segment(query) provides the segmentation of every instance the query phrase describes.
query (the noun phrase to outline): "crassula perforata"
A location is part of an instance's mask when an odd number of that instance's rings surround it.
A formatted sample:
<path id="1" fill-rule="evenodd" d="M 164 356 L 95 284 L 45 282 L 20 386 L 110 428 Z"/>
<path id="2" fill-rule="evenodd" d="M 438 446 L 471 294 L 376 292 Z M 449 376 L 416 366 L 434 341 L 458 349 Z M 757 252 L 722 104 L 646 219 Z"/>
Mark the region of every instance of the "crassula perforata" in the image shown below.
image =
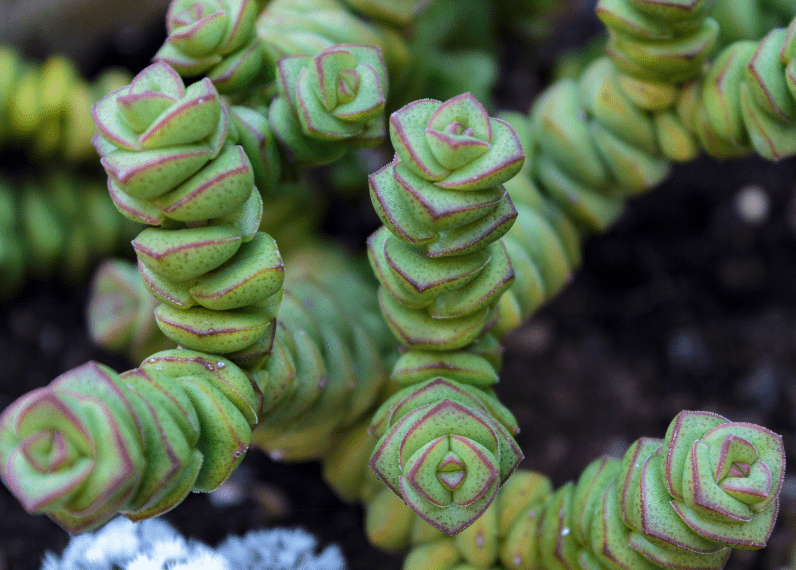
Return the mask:
<path id="1" fill-rule="evenodd" d="M 671 423 L 664 439 L 641 438 L 631 445 L 622 459 L 606 457 L 591 462 L 578 480 L 553 490 L 549 480 L 537 473 L 518 470 L 500 490 L 495 500 L 476 522 L 453 539 L 422 532 L 416 523 L 410 526 L 418 536 L 407 560 L 422 568 L 430 558 L 450 568 L 469 563 L 484 568 L 500 565 L 517 570 L 566 567 L 595 570 L 626 569 L 659 569 L 718 570 L 724 566 L 733 548 L 756 549 L 767 543 L 778 508 L 777 495 L 781 489 L 785 459 L 782 439 L 764 427 L 752 424 L 731 422 L 713 413 L 682 411 Z M 375 538 L 385 545 L 400 539 L 387 529 Z M 392 510 L 392 516 L 397 519 L 402 515 Z"/>
<path id="2" fill-rule="evenodd" d="M 237 466 L 248 448 L 252 427 L 257 423 L 258 397 L 246 375 L 228 359 L 180 349 L 151 355 L 140 367 L 120 375 L 97 363 L 89 363 L 63 374 L 46 387 L 35 390 L 6 409 L 0 418 L 0 476 L 30 512 L 44 512 L 70 533 L 78 533 L 98 527 L 122 512 L 134 520 L 155 516 L 177 506 L 191 490 L 209 491 L 217 487 Z"/>
<path id="3" fill-rule="evenodd" d="M 370 176 L 369 183 L 372 202 L 385 226 L 368 239 L 369 255 L 375 273 L 381 284 L 380 300 L 385 317 L 395 334 L 404 344 L 421 349 L 445 350 L 464 347 L 480 336 L 486 327 L 490 308 L 511 284 L 514 276 L 506 250 L 498 240 L 508 231 L 516 217 L 516 211 L 502 183 L 518 172 L 525 157 L 516 134 L 507 123 L 490 117 L 480 103 L 468 93 L 444 102 L 423 100 L 409 104 L 390 116 L 390 134 L 396 153 L 394 161 Z"/>
<path id="4" fill-rule="evenodd" d="M 340 157 L 347 147 L 365 147 L 378 145 L 386 135 L 386 130 L 383 112 L 388 92 L 388 78 L 381 52 L 378 47 L 349 44 L 338 44 L 323 50 L 315 56 L 296 55 L 280 59 L 277 65 L 277 82 L 280 96 L 273 101 L 270 108 L 269 118 L 276 133 L 295 161 L 302 163 L 322 163 L 332 161 Z"/>
<path id="5" fill-rule="evenodd" d="M 316 274 L 282 294 L 282 258 L 271 239 L 255 232 L 264 206 L 252 181 L 277 189 L 282 182 L 310 179 L 298 167 L 332 161 L 347 149 L 373 145 L 384 134 L 387 76 L 375 47 L 332 43 L 323 31 L 339 32 L 351 19 L 323 20 L 337 2 L 296 2 L 295 14 L 311 15 L 282 21 L 295 27 L 279 38 L 301 38 L 308 49 L 273 63 L 274 85 L 241 83 L 222 97 L 215 67 L 187 89 L 164 59 L 96 108 L 100 134 L 96 140 L 117 206 L 130 217 L 152 226 L 133 242 L 150 291 L 164 304 L 157 310 L 160 324 L 181 344 L 229 356 L 229 362 L 244 365 L 251 385 L 257 389 L 259 445 L 275 457 L 302 459 L 333 453 L 343 476 L 363 466 L 374 443 L 358 436 L 363 414 L 382 402 L 371 426 L 377 451 L 370 463 L 389 488 L 392 503 L 416 508 L 413 540 L 433 542 L 441 531 L 460 534 L 413 553 L 409 563 L 464 562 L 473 566 L 603 568 L 657 564 L 682 568 L 718 568 L 726 561 L 727 545 L 758 548 L 769 536 L 781 481 L 776 436 L 760 428 L 692 412 L 678 418 L 677 436 L 639 442 L 622 462 L 603 458 L 591 466 L 581 480 L 552 493 L 538 478 L 507 479 L 522 456 L 512 438 L 518 425 L 492 392 L 500 365 L 500 340 L 562 286 L 579 259 L 582 237 L 606 227 L 621 211 L 625 198 L 650 188 L 667 174 L 670 160 L 692 158 L 701 147 L 731 153 L 770 146 L 771 156 L 790 155 L 793 29 L 777 31 L 761 44 L 734 51 L 698 81 L 681 90 L 682 66 L 699 70 L 702 54 L 683 57 L 680 32 L 697 32 L 696 47 L 705 46 L 713 24 L 702 22 L 708 2 L 602 1 L 601 12 L 616 29 L 633 25 L 622 17 L 641 15 L 640 38 L 630 33 L 612 40 L 613 60 L 599 59 L 576 80 L 561 82 L 541 95 L 519 136 L 513 122 L 491 118 L 482 105 L 467 93 L 445 101 L 423 99 L 398 110 L 389 121 L 396 159 L 369 179 L 373 200 L 385 226 L 369 239 L 370 260 L 381 286 L 378 302 L 402 349 L 391 379 L 406 388 L 381 388 L 394 346 L 382 349 L 373 288 L 354 286 L 351 272 L 322 284 Z M 232 32 L 253 2 L 175 2 L 169 14 L 169 43 L 209 63 L 248 45 Z M 37 485 L 95 444 L 87 437 L 37 434 L 21 421 L 6 426 L 18 430 L 12 464 L 22 456 L 37 469 Z M 367 476 L 358 474 L 346 482 L 347 496 L 377 502 Z M 118 450 L 107 454 L 133 486 L 141 462 L 120 460 Z M 126 509 L 128 488 L 119 482 L 108 495 L 111 508 Z M 357 153 L 351 162 L 385 161 L 379 149 Z M 45 508 L 34 492 L 18 490 L 29 508 Z M 651 51 L 662 55 L 637 74 L 635 68 Z M 656 76 L 672 53 L 673 73 Z M 334 448 L 342 438 L 359 446 L 355 450 Z M 423 3 L 403 2 L 405 18 Z M 330 273 L 329 256 L 322 256 L 318 271 Z M 83 403 L 62 401 L 53 407 L 63 411 Z M 364 309 L 345 297 L 368 299 Z M 130 437 L 130 453 L 144 449 Z M 217 461 L 228 474 L 228 455 Z M 653 505 L 668 508 L 659 519 Z"/>
<path id="6" fill-rule="evenodd" d="M 230 128 L 229 113 L 210 80 L 206 78 L 185 88 L 181 78 L 166 63 L 156 62 L 138 74 L 130 85 L 106 95 L 93 109 L 98 131 L 95 142 L 108 176 L 108 188 L 118 209 L 129 218 L 151 226 L 140 233 L 133 243 L 145 282 L 151 293 L 162 303 L 155 312 L 161 330 L 179 344 L 200 350 L 225 354 L 250 365 L 268 353 L 273 336 L 273 321 L 281 296 L 284 268 L 275 241 L 257 229 L 262 215 L 262 199 L 254 183 L 254 171 L 243 147 L 236 145 Z"/>
<path id="7" fill-rule="evenodd" d="M 256 36 L 254 27 L 257 14 L 256 0 L 177 0 L 170 3 L 166 19 L 168 37 L 154 58 L 166 62 L 184 76 L 195 76 L 204 75 L 210 79 L 221 93 L 238 91 L 249 85 L 261 71 L 264 55 L 264 51 Z"/>
<path id="8" fill-rule="evenodd" d="M 518 429 L 511 414 L 493 397 L 471 386 L 442 378 L 436 378 L 404 389 L 388 400 L 374 416 L 371 432 L 380 438 L 370 464 L 378 476 L 428 523 L 449 534 L 456 534 L 480 516 L 496 497 L 500 485 L 506 481 L 523 457 L 512 436 Z"/>

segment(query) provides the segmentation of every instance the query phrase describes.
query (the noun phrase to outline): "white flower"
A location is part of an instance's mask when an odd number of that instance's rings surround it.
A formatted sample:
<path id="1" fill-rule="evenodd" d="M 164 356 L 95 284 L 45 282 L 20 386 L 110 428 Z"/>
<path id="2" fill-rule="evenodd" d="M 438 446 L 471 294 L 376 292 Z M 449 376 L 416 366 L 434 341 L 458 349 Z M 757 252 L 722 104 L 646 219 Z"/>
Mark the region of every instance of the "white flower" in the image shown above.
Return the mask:
<path id="1" fill-rule="evenodd" d="M 345 561 L 338 547 L 331 545 L 316 555 L 317 543 L 315 537 L 300 529 L 276 529 L 250 532 L 243 537 L 229 537 L 216 551 L 197 541 L 187 541 L 165 522 L 155 519 L 134 523 L 119 517 L 98 531 L 73 538 L 61 558 L 51 553 L 47 553 L 41 570 L 306 570 L 346 570 Z"/>

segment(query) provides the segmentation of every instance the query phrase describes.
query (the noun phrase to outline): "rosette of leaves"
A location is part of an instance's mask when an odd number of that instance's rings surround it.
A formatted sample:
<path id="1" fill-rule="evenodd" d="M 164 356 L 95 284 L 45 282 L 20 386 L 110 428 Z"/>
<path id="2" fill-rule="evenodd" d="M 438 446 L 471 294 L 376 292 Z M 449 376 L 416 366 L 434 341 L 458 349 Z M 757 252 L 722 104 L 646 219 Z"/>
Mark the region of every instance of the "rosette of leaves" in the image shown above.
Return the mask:
<path id="1" fill-rule="evenodd" d="M 93 361 L 61 375 L 49 385 L 29 393 L 11 404 L 0 417 L 0 477 L 30 513 L 45 513 L 67 531 L 74 534 L 99 527 L 120 512 L 135 521 L 164 513 L 180 503 L 191 490 L 209 492 L 221 484 L 240 462 L 249 445 L 252 428 L 257 422 L 261 398 L 244 372 L 228 359 L 188 350 L 157 352 L 139 367 L 120 375 Z"/>
<path id="2" fill-rule="evenodd" d="M 380 50 L 373 46 L 342 44 L 325 49 L 314 56 L 299 55 L 282 58 L 277 65 L 277 80 L 280 95 L 270 105 L 269 120 L 277 136 L 286 149 L 292 161 L 303 164 L 320 164 L 333 161 L 342 156 L 346 149 L 374 146 L 380 143 L 386 134 L 385 122 L 383 113 L 388 90 L 388 78 Z"/>
<path id="3" fill-rule="evenodd" d="M 90 83 L 83 78 L 72 61 L 61 55 L 51 56 L 42 64 L 23 59 L 12 47 L 0 46 L 0 67 L 3 71 L 0 81 L 0 146 L 13 146 L 24 148 L 33 161 L 61 158 L 70 161 L 81 161 L 95 157 L 91 143 L 94 127 L 91 117 L 91 107 L 99 98 L 130 81 L 129 73 L 115 69 L 106 70 Z"/>
<path id="4" fill-rule="evenodd" d="M 519 431 L 511 413 L 500 404 L 495 397 L 469 385 L 439 377 L 401 390 L 387 401 L 374 416 L 371 428 L 373 434 L 380 438 L 370 464 L 380 479 L 426 522 L 448 534 L 456 534 L 469 525 L 483 513 L 495 498 L 500 487 L 506 481 L 523 457 L 511 434 Z"/>
<path id="5" fill-rule="evenodd" d="M 484 568 L 500 563 L 508 570 L 529 570 L 539 568 L 586 568 L 596 570 L 616 568 L 718 570 L 724 566 L 733 548 L 754 549 L 765 547 L 776 518 L 784 470 L 784 450 L 780 436 L 761 426 L 734 422 L 708 412 L 681 412 L 670 425 L 664 440 L 641 438 L 631 446 L 622 459 L 600 458 L 589 465 L 576 483 L 569 483 L 552 493 L 548 482 L 536 474 L 521 471 L 512 478 L 483 517 L 454 540 L 416 533 L 416 547 L 408 556 L 404 568 L 449 570 L 462 563 Z"/>
<path id="6" fill-rule="evenodd" d="M 168 37 L 155 56 L 155 60 L 161 60 L 167 63 L 183 76 L 191 77 L 203 75 L 209 78 L 220 92 L 226 94 L 239 92 L 248 87 L 261 72 L 264 52 L 255 32 L 255 22 L 258 10 L 255 0 L 174 0 L 170 3 L 166 18 Z"/>
<path id="7" fill-rule="evenodd" d="M 262 212 L 262 200 L 253 182 L 255 174 L 243 147 L 233 144 L 227 110 L 210 80 L 206 78 L 186 88 L 175 71 L 163 62 L 157 62 L 140 72 L 130 85 L 110 93 L 93 107 L 98 133 L 94 140 L 108 176 L 108 187 L 115 205 L 126 217 L 151 226 L 140 233 L 133 242 L 144 280 L 151 293 L 162 303 L 155 312 L 161 330 L 181 346 L 227 355 L 252 367 L 268 354 L 273 336 L 273 321 L 281 297 L 284 268 L 274 239 L 258 230 Z"/>
<path id="8" fill-rule="evenodd" d="M 404 345 L 423 350 L 452 350 L 467 346 L 488 329 L 492 308 L 502 292 L 510 286 L 514 276 L 506 249 L 499 240 L 511 227 L 517 213 L 502 183 L 519 171 L 525 155 L 512 127 L 503 121 L 489 117 L 482 105 L 468 93 L 446 101 L 422 100 L 405 106 L 390 116 L 390 134 L 396 153 L 394 161 L 370 176 L 369 181 L 372 202 L 385 226 L 368 239 L 368 251 L 375 273 L 381 284 L 379 295 L 382 310 L 391 329 Z"/>
<path id="9" fill-rule="evenodd" d="M 405 521 L 412 511 L 407 508 L 402 498 L 383 485 L 369 466 L 374 444 L 371 432 L 380 435 L 386 433 L 391 416 L 389 410 L 393 404 L 402 400 L 401 396 L 380 408 L 378 421 L 371 429 L 368 421 L 349 425 L 322 457 L 324 477 L 336 493 L 348 501 L 357 501 L 369 504 L 375 501 L 378 505 L 374 508 L 375 516 L 368 515 L 368 534 L 374 544 L 390 549 L 403 549 L 409 544 L 403 542 L 386 545 L 376 536 L 392 535 L 392 529 L 401 520 Z M 499 379 L 495 371 L 500 368 L 502 348 L 493 335 L 487 335 L 470 346 L 467 351 L 450 352 L 410 351 L 402 354 L 394 364 L 388 387 L 391 393 L 398 387 L 418 386 L 432 380 L 451 383 L 454 390 L 458 387 L 478 398 L 493 402 L 494 394 L 490 388 Z M 493 418 L 512 434 L 516 433 L 517 423 L 510 415 L 497 415 Z M 442 533 L 419 518 L 423 530 Z M 504 410 L 499 403 L 495 403 L 491 411 Z M 388 343 L 383 350 L 394 350 L 394 346 Z M 385 340 L 384 335 L 374 338 Z M 397 509 L 394 505 L 401 505 L 403 509 Z M 392 359 L 384 358 L 389 363 Z"/>

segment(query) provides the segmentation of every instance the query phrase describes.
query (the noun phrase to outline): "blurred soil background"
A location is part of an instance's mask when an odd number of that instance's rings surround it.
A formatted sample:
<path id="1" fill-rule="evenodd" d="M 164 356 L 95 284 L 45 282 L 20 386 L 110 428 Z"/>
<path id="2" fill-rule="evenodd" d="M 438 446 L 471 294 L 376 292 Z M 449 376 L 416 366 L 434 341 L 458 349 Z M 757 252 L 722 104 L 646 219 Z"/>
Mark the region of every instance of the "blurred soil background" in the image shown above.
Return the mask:
<path id="1" fill-rule="evenodd" d="M 758 422 L 783 435 L 789 460 L 796 459 L 796 160 L 773 164 L 754 159 L 722 163 L 701 159 L 675 169 L 668 181 L 655 191 L 631 201 L 624 215 L 607 233 L 587 240 L 582 267 L 568 287 L 507 341 L 499 394 L 517 416 L 523 432 L 517 438 L 526 456 L 521 467 L 545 472 L 558 485 L 576 477 L 589 462 L 602 454 L 620 455 L 638 436 L 662 437 L 671 418 L 682 409 L 710 410 L 736 421 Z M 403 556 L 379 551 L 366 543 L 360 507 L 341 503 L 321 480 L 318 464 L 277 464 L 254 450 L 220 492 L 193 496 L 164 517 L 186 535 L 215 546 L 227 535 L 270 526 L 300 526 L 317 535 L 323 544 L 339 543 L 353 570 L 398 570 Z M 130 363 L 95 349 L 86 337 L 84 313 L 88 287 L 69 288 L 57 282 L 30 281 L 18 297 L 0 304 L 0 410 L 25 392 L 49 383 L 55 376 L 92 358 L 123 371 Z M 69 2 L 70 25 L 62 37 L 61 26 L 26 15 L 38 3 L 0 1 L 0 13 L 27 23 L 27 35 L 0 16 L 0 43 L 12 41 L 32 57 L 59 51 L 75 56 L 88 76 L 107 64 L 127 62 L 134 72 L 144 66 L 162 41 L 164 1 L 127 3 L 137 9 L 108 8 L 110 2 Z M 502 75 L 495 95 L 498 106 L 524 111 L 549 78 L 554 62 L 564 49 L 584 44 L 600 27 L 584 4 L 573 2 L 547 41 L 536 50 L 511 37 L 502 44 Z M 6 489 L 0 486 L 0 569 L 37 570 L 45 550 L 62 551 L 69 537 L 46 517 L 27 515 Z M 786 477 L 778 526 L 765 552 L 735 552 L 728 566 L 730 570 L 794 567 L 791 559 L 796 530 L 796 477 Z M 352 224 L 359 229 L 356 243 L 379 224 L 371 209 L 338 199 L 323 229 L 334 235 L 349 235 Z M 18 170 L 25 159 L 8 152 L 0 157 L 0 169 Z"/>

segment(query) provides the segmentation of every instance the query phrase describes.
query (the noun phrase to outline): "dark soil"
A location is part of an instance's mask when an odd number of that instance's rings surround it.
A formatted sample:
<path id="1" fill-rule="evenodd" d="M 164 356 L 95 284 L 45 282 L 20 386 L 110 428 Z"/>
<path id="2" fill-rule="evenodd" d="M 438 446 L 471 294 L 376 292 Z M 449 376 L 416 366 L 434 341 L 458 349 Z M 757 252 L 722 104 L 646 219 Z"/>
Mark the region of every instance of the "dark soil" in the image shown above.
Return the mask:
<path id="1" fill-rule="evenodd" d="M 662 437 L 671 418 L 682 409 L 712 410 L 733 420 L 758 422 L 783 435 L 788 457 L 796 456 L 796 160 L 774 165 L 755 159 L 721 163 L 703 159 L 677 169 L 662 187 L 631 202 L 622 218 L 605 234 L 587 240 L 582 267 L 567 288 L 508 341 L 499 393 L 515 413 L 523 429 L 518 439 L 526 456 L 522 467 L 546 472 L 557 485 L 576 477 L 588 462 L 602 454 L 620 455 L 639 436 Z M 361 508 L 341 503 L 321 481 L 318 464 L 276 464 L 255 450 L 248 455 L 230 490 L 242 492 L 229 506 L 218 506 L 205 495 L 194 495 L 165 517 L 185 534 L 214 546 L 226 536 L 266 526 L 301 526 L 318 535 L 323 544 L 340 544 L 352 570 L 400 568 L 402 557 L 375 550 L 364 538 Z M 88 289 L 69 289 L 56 282 L 31 282 L 17 298 L 0 306 L 0 409 L 25 392 L 46 384 L 67 369 L 93 358 L 123 371 L 129 364 L 92 348 L 86 337 L 83 313 Z M 0 569 L 38 569 L 45 550 L 62 551 L 69 537 L 45 517 L 27 515 L 5 489 L 0 486 Z M 796 479 L 786 479 L 778 526 L 768 549 L 760 553 L 736 552 L 729 563 L 732 570 L 789 566 L 796 513 Z M 544 84 L 544 77 L 517 78 L 516 85 Z M 503 83 L 503 93 L 513 101 L 512 88 Z"/>

